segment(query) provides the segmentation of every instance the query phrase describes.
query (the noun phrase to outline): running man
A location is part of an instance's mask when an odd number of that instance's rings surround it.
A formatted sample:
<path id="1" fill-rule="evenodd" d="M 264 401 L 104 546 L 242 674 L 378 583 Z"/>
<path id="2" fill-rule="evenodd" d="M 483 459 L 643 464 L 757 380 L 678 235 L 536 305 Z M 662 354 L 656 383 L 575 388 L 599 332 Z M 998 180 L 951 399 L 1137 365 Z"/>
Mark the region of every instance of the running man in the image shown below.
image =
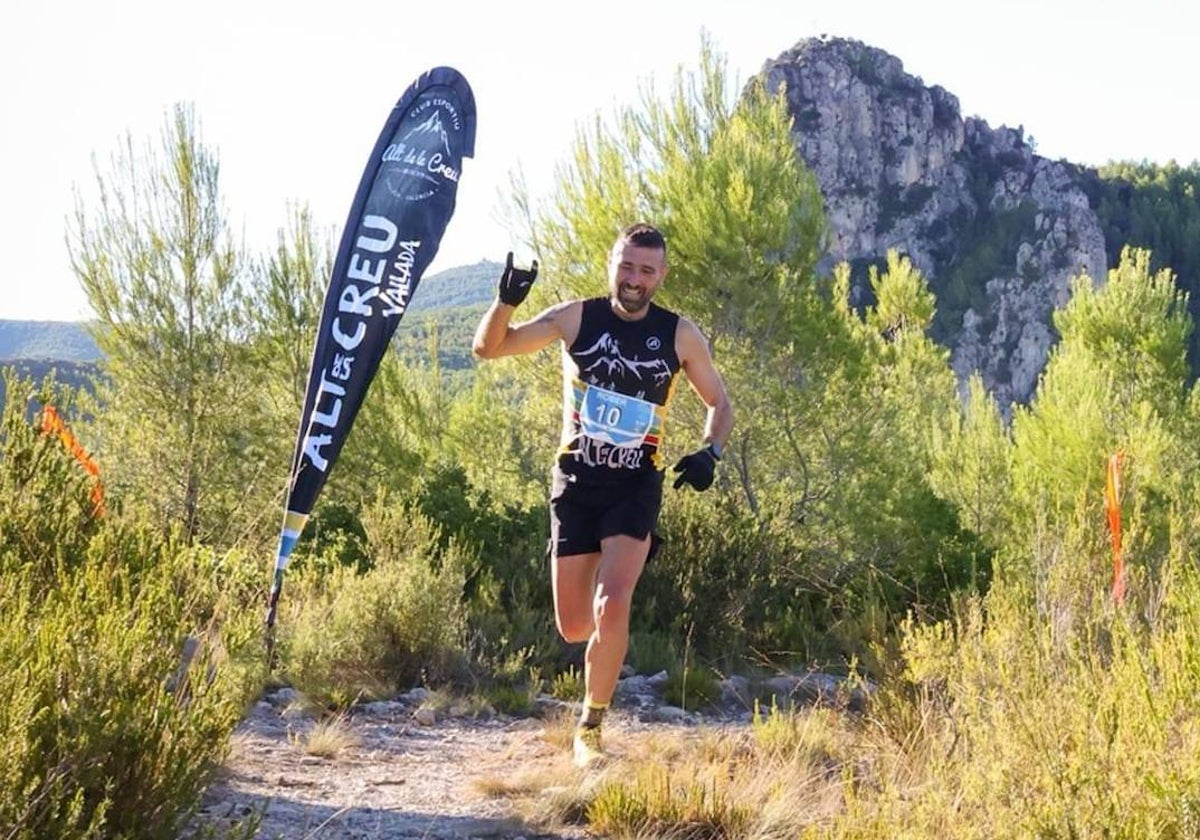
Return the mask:
<path id="1" fill-rule="evenodd" d="M 608 296 L 559 303 L 523 322 L 511 324 L 514 311 L 524 300 L 538 272 L 536 260 L 528 271 L 514 267 L 510 252 L 496 298 L 481 320 L 474 337 L 473 351 L 480 360 L 536 352 L 557 340 L 562 343 L 563 417 L 561 444 L 552 471 L 550 502 L 551 526 L 551 574 L 557 629 L 567 642 L 586 642 L 583 709 L 574 738 L 574 762 L 581 767 L 601 758 L 601 723 L 611 701 L 627 650 L 632 595 L 651 551 L 662 499 L 664 475 L 661 452 L 667 407 L 680 370 L 707 408 L 702 447 L 676 462 L 674 488 L 708 489 L 733 425 L 733 411 L 705 339 L 693 322 L 651 302 L 668 272 L 666 240 L 656 228 L 639 222 L 620 232 L 608 259 Z"/>

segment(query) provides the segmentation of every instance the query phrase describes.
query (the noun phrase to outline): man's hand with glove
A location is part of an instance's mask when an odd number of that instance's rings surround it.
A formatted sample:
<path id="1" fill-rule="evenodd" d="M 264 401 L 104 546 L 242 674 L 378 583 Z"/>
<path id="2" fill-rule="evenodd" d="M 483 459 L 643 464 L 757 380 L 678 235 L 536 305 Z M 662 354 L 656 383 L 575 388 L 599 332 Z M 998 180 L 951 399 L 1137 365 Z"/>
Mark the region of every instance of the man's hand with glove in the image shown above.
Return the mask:
<path id="1" fill-rule="evenodd" d="M 538 273 L 538 261 L 534 260 L 529 270 L 515 268 L 513 264 L 513 253 L 509 252 L 507 256 L 507 264 L 499 282 L 498 296 L 501 303 L 514 307 L 518 306 L 525 300 Z"/>
<path id="2" fill-rule="evenodd" d="M 673 467 L 673 471 L 679 474 L 672 487 L 679 490 L 684 484 L 688 484 L 698 491 L 707 490 L 713 482 L 716 463 L 720 460 L 719 448 L 713 443 L 708 443 L 703 448 L 681 458 Z"/>

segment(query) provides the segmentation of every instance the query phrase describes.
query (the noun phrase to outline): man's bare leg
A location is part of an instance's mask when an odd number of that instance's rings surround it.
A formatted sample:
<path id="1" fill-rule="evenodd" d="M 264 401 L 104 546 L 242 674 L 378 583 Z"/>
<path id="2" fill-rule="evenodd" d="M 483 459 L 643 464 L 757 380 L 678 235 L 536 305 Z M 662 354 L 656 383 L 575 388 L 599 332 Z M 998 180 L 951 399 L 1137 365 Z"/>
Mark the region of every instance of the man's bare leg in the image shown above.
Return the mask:
<path id="1" fill-rule="evenodd" d="M 600 724 L 612 698 L 628 646 L 630 612 L 633 592 L 645 564 L 651 540 L 619 535 L 603 539 L 600 553 L 556 558 L 551 569 L 558 630 L 567 642 L 588 641 L 585 657 L 585 694 L 580 724 L 575 737 L 575 760 L 581 767 L 600 757 Z"/>
<path id="2" fill-rule="evenodd" d="M 633 592 L 644 568 L 650 544 L 649 536 L 641 540 L 625 535 L 617 535 L 603 539 L 592 605 L 594 629 L 589 639 L 585 659 L 585 683 L 588 700 L 599 706 L 607 706 L 611 701 L 628 648 L 630 615 Z"/>
<path id="3" fill-rule="evenodd" d="M 597 573 L 601 560 L 601 552 L 555 557 L 552 561 L 551 575 L 556 624 L 562 638 L 569 643 L 588 641 L 595 629 L 593 605 L 597 579 Z"/>

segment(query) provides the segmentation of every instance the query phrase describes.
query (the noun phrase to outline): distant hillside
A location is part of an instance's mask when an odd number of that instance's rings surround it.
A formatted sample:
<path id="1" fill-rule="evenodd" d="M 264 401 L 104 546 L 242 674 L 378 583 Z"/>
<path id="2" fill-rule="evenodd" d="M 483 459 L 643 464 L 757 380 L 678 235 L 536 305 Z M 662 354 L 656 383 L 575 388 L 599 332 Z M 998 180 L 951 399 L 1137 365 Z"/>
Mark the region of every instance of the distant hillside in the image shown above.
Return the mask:
<path id="1" fill-rule="evenodd" d="M 423 278 L 409 306 L 408 313 L 416 313 L 476 306 L 489 303 L 494 296 L 497 282 L 503 269 L 503 264 L 484 260 L 472 265 L 452 268 Z"/>
<path id="2" fill-rule="evenodd" d="M 473 331 L 483 310 L 493 297 L 503 265 L 497 262 L 481 261 L 473 265 L 452 268 L 423 278 L 397 333 L 397 340 L 404 354 L 420 357 L 427 353 L 427 326 L 431 320 L 438 324 L 441 364 L 449 370 L 471 366 L 470 343 Z M 0 320 L 0 366 L 14 365 L 21 374 L 39 379 L 53 367 L 59 370 L 59 380 L 79 384 L 94 375 L 101 354 L 82 322 L 15 320 Z"/>
<path id="3" fill-rule="evenodd" d="M 0 320 L 0 363 L 21 360 L 40 360 L 67 361 L 84 363 L 97 361 L 102 356 L 81 322 L 54 321 Z"/>
<path id="4" fill-rule="evenodd" d="M 424 278 L 408 310 L 408 316 L 400 325 L 393 341 L 405 360 L 423 363 L 429 358 L 431 327 L 436 324 L 438 340 L 438 359 L 443 371 L 469 371 L 475 364 L 470 347 L 475 329 L 486 307 L 495 296 L 496 285 L 503 268 L 501 263 L 482 261 L 474 265 L 452 269 Z"/>

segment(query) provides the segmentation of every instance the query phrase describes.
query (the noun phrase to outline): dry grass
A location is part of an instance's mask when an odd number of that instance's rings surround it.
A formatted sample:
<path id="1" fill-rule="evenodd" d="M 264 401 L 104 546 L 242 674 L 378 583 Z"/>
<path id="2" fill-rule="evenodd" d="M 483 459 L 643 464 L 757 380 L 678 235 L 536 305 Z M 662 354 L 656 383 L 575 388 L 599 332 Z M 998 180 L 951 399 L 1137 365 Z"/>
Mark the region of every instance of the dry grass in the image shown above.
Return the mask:
<path id="1" fill-rule="evenodd" d="M 550 713 L 545 719 L 545 726 L 541 737 L 547 744 L 565 754 L 571 749 L 576 723 L 576 713 L 570 710 L 566 709 Z"/>
<path id="2" fill-rule="evenodd" d="M 428 690 L 425 698 L 420 704 L 419 708 L 425 709 L 429 709 L 438 714 L 445 714 L 457 701 L 455 694 L 451 690 L 442 688 L 437 688 Z"/>
<path id="3" fill-rule="evenodd" d="M 568 825 L 586 824 L 586 811 L 598 783 L 608 775 L 608 769 L 585 773 L 575 769 L 571 759 L 571 746 L 575 724 L 575 715 L 568 711 L 560 711 L 548 717 L 542 730 L 527 741 L 512 746 L 503 763 L 507 763 L 519 749 L 525 771 L 513 776 L 489 776 L 475 782 L 475 788 L 486 795 L 507 800 L 527 824 L 551 832 Z"/>
<path id="4" fill-rule="evenodd" d="M 478 791 L 492 798 L 501 798 L 518 799 L 538 794 L 562 782 L 562 768 L 553 766 L 540 766 L 514 776 L 489 776 L 475 781 L 474 786 Z"/>
<path id="5" fill-rule="evenodd" d="M 496 795 L 508 796 L 533 825 L 580 823 L 603 836 L 775 840 L 779 838 L 950 838 L 1101 837 L 1200 837 L 1200 712 L 1194 702 L 1200 687 L 1200 586 L 1194 583 L 1173 599 L 1170 619 L 1153 626 L 1100 612 L 1064 634 L 1052 617 L 996 600 L 964 609 L 946 626 L 907 627 L 902 666 L 860 713 L 829 707 L 761 710 L 750 726 L 667 728 L 635 733 L 614 722 L 604 732 L 610 760 L 601 770 L 582 773 L 569 766 L 569 743 L 575 720 L 567 713 L 549 721 L 541 737 L 548 748 L 541 771 L 492 785 Z"/>
<path id="6" fill-rule="evenodd" d="M 360 739 L 351 731 L 344 715 L 339 714 L 317 722 L 305 733 L 294 738 L 294 743 L 308 755 L 330 759 L 335 759 L 346 751 L 359 745 Z"/>
<path id="7" fill-rule="evenodd" d="M 570 764 L 570 744 L 575 722 L 572 714 L 561 713 L 548 721 L 540 736 L 545 749 L 532 759 L 539 765 L 516 778 L 488 778 L 476 786 L 488 795 L 509 799 L 527 822 L 547 829 L 582 823 L 601 835 L 619 837 L 794 837 L 805 828 L 837 812 L 843 803 L 841 768 L 831 768 L 829 750 L 786 750 L 761 746 L 756 726 L 677 728 L 630 732 L 614 722 L 605 729 L 607 762 L 601 769 L 577 770 Z M 809 734 L 791 740 L 824 744 L 843 741 L 810 733 L 835 731 L 840 723 L 835 713 L 822 708 L 811 721 L 807 712 L 788 713 L 786 724 Z M 786 725 L 780 717 L 771 724 L 778 729 Z"/>

